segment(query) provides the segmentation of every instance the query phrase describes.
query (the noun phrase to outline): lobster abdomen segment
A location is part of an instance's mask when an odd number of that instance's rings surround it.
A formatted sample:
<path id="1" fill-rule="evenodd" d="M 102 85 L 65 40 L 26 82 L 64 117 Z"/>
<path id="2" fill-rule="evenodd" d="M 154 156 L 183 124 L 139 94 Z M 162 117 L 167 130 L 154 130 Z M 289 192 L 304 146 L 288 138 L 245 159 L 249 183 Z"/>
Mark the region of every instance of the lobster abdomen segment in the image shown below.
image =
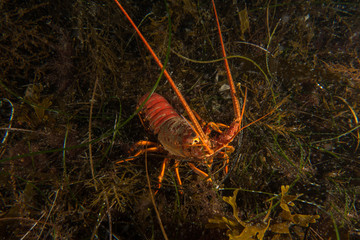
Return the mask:
<path id="1" fill-rule="evenodd" d="M 176 117 L 180 117 L 179 115 L 174 109 L 168 102 L 165 98 L 160 95 L 156 93 L 153 93 L 150 98 L 145 104 L 141 112 L 143 120 L 147 121 L 149 123 L 150 129 L 155 135 L 159 133 L 160 129 L 166 121 Z M 150 94 L 146 94 L 139 100 L 139 104 L 137 105 L 141 105 L 145 100 L 148 96 Z"/>

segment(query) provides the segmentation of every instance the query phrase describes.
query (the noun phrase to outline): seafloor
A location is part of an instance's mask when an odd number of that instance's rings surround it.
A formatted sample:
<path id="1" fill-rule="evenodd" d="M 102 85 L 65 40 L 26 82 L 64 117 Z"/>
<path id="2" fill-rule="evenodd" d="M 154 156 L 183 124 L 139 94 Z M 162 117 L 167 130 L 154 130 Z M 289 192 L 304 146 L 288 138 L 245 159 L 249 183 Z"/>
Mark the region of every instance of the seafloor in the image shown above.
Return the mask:
<path id="1" fill-rule="evenodd" d="M 164 96 L 181 115 L 187 117 L 183 107 L 165 78 L 159 78 L 161 71 L 114 1 L 79 0 L 25 1 L 1 0 L 0 9 L 0 239 L 258 239 L 358 239 L 360 235 L 359 215 L 360 171 L 360 128 L 358 116 L 360 112 L 360 9 L 358 1 L 215 1 L 230 67 L 241 106 L 246 105 L 241 125 L 246 126 L 230 144 L 234 149 L 233 153 L 215 154 L 211 169 L 208 158 L 197 159 L 170 156 L 166 151 L 149 152 L 126 162 L 138 149 L 133 145 L 141 140 L 158 142 L 146 123 L 142 124 L 135 112 L 138 100 L 158 83 L 156 92 Z M 204 121 L 231 125 L 234 114 L 211 0 L 192 1 L 188 0 L 148 1 L 120 1 L 162 61 L 190 106 Z M 171 158 L 164 175 L 162 188 L 158 189 L 157 178 L 161 170 L 161 163 L 165 157 Z M 175 160 L 180 163 L 180 175 L 183 182 L 183 194 L 179 194 L 174 165 Z M 188 166 L 187 162 L 192 163 L 211 177 L 212 181 L 205 181 Z M 224 172 L 224 158 L 229 155 L 228 172 Z M 218 133 L 214 132 L 209 136 L 214 139 Z"/>

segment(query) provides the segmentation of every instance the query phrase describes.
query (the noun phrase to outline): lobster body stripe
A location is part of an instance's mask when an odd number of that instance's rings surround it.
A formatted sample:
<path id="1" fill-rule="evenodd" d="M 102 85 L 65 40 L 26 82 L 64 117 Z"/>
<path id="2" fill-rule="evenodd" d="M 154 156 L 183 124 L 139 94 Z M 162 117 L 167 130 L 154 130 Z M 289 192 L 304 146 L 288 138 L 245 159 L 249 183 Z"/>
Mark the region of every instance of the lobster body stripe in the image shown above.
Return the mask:
<path id="1" fill-rule="evenodd" d="M 149 122 L 150 130 L 154 132 L 155 135 L 159 133 L 160 129 L 165 122 L 175 117 L 180 117 L 179 115 L 168 102 L 165 98 L 160 95 L 156 93 L 153 93 L 150 98 L 145 104 L 140 114 L 145 122 Z M 145 100 L 148 96 L 150 94 L 146 94 L 139 100 L 139 104 L 137 105 L 141 105 Z"/>

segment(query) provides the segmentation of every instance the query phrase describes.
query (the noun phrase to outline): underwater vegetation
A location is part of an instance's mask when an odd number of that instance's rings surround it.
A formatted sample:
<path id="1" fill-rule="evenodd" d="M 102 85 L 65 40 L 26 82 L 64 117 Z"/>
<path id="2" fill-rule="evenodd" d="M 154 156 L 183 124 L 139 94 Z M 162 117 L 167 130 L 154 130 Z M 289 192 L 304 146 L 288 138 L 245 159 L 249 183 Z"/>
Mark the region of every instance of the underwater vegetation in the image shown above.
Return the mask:
<path id="1" fill-rule="evenodd" d="M 232 197 L 223 197 L 224 201 L 231 205 L 233 209 L 233 217 L 237 220 L 234 221 L 225 217 L 210 219 L 208 220 L 212 227 L 216 226 L 220 228 L 229 228 L 227 234 L 230 239 L 250 239 L 254 238 L 263 239 L 266 232 L 272 232 L 275 234 L 272 238 L 277 239 L 281 237 L 286 237 L 283 235 L 289 235 L 290 238 L 293 231 L 297 233 L 300 239 L 304 239 L 305 233 L 296 227 L 309 227 L 309 223 L 315 223 L 320 216 L 318 215 L 314 215 L 292 214 L 291 208 L 295 206 L 294 201 L 300 196 L 288 195 L 289 186 L 281 186 L 280 200 L 278 204 L 282 210 L 276 218 L 275 222 L 269 219 L 273 205 L 271 200 L 268 212 L 260 224 L 246 223 L 239 218 L 239 209 L 236 202 L 236 197 L 239 189 L 235 190 Z M 242 228 L 242 231 L 238 230 Z"/>
<path id="2" fill-rule="evenodd" d="M 358 116 L 360 111 L 360 63 L 359 59 L 360 11 L 357 1 L 233 1 L 215 1 L 230 66 L 241 103 L 247 97 L 243 122 L 244 126 L 268 114 L 265 118 L 242 130 L 232 144 L 235 151 L 229 155 L 229 171 L 225 174 L 222 168 L 224 159 L 215 157 L 213 170 L 190 159 L 179 159 L 179 169 L 183 184 L 183 194 L 179 193 L 173 166 L 164 171 L 162 188 L 155 194 L 162 162 L 167 153 L 157 152 L 137 156 L 134 160 L 115 164 L 130 157 L 134 144 L 141 140 L 158 141 L 142 124 L 135 112 L 139 99 L 159 82 L 156 92 L 164 96 L 179 113 L 187 117 L 183 107 L 164 78 L 158 79 L 161 72 L 131 26 L 113 2 L 93 0 L 13 1 L 3 0 L 0 4 L 0 167 L 0 239 L 296 239 L 358 239 L 360 234 L 359 199 L 360 187 L 360 128 Z M 230 124 L 234 117 L 211 0 L 121 1 L 162 62 L 168 59 L 166 67 L 192 109 L 207 122 Z M 186 166 L 189 160 L 213 179 L 206 182 Z"/>

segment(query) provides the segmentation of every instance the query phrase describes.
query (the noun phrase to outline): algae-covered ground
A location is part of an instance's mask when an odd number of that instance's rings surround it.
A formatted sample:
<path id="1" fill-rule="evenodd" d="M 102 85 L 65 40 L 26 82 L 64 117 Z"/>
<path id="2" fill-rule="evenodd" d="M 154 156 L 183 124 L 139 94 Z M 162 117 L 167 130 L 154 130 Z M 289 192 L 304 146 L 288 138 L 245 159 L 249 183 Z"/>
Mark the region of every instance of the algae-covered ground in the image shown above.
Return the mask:
<path id="1" fill-rule="evenodd" d="M 243 126 L 265 117 L 243 129 L 231 144 L 235 150 L 229 157 L 229 172 L 223 172 L 224 159 L 217 155 L 211 168 L 202 160 L 178 158 L 184 194 L 179 194 L 172 161 L 167 167 L 161 188 L 154 197 L 163 159 L 169 155 L 165 152 L 151 152 L 126 162 L 135 152 L 134 144 L 141 140 L 157 141 L 156 137 L 141 122 L 135 113 L 138 100 L 155 86 L 162 72 L 114 1 L 89 0 L 17 1 L 1 0 L 0 5 L 0 141 L 0 239 L 356 239 L 360 237 L 359 211 L 360 177 L 360 128 L 358 116 L 360 112 L 360 9 L 358 1 L 215 1 L 225 45 L 239 100 L 242 106 L 247 92 Z M 190 106 L 204 120 L 228 125 L 235 119 L 211 0 L 170 0 L 166 1 L 120 1 L 162 61 L 168 60 L 166 67 Z M 187 117 L 183 107 L 163 76 L 156 91 L 167 99 L 179 113 Z M 211 176 L 212 182 L 204 180 L 187 166 L 188 160 Z"/>

